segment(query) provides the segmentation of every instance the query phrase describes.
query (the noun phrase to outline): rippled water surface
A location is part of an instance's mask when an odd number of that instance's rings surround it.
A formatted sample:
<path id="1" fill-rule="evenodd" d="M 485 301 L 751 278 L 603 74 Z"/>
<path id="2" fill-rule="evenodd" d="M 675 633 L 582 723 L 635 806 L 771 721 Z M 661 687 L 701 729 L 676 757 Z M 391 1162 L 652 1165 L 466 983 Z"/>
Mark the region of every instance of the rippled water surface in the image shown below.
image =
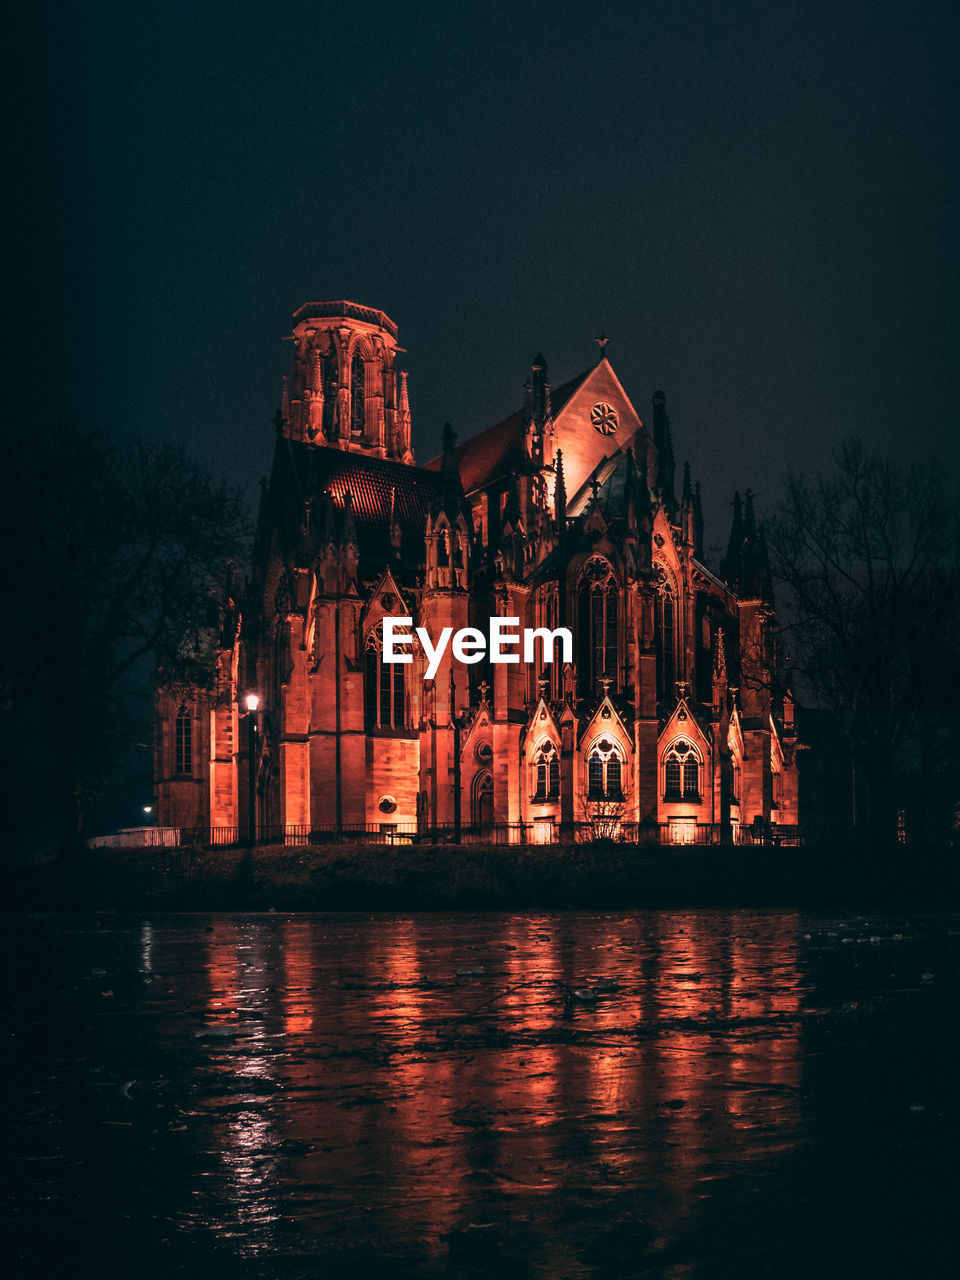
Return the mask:
<path id="1" fill-rule="evenodd" d="M 37 1275 L 680 1277 L 834 1274 L 925 1276 L 950 1227 L 958 1185 L 957 1032 L 960 923 L 955 915 L 832 919 L 777 912 L 696 911 L 522 915 L 297 915 L 32 917 L 6 921 L 3 1076 L 8 1137 L 3 1206 L 16 1274 Z"/>

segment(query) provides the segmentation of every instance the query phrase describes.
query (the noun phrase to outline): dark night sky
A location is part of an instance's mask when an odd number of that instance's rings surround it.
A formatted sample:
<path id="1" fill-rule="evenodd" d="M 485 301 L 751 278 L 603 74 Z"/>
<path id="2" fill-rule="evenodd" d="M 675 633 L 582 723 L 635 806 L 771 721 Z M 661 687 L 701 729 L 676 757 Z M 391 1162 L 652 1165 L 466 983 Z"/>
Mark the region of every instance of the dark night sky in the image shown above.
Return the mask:
<path id="1" fill-rule="evenodd" d="M 437 452 L 443 419 L 468 435 L 517 407 L 531 356 L 542 348 L 556 385 L 594 361 L 599 330 L 613 335 L 608 354 L 643 416 L 656 386 L 665 388 L 680 462 L 689 457 L 705 488 L 709 543 L 725 539 L 730 491 L 751 486 L 767 501 L 787 465 L 814 469 L 836 441 L 856 431 L 885 450 L 955 456 L 957 398 L 957 5 L 847 0 L 819 2 L 442 5 L 92 1 L 47 5 L 25 21 L 13 45 L 14 226 L 8 241 L 17 296 L 11 425 L 105 421 L 134 432 L 175 432 L 250 485 L 267 469 L 291 312 L 304 301 L 341 296 L 385 309 L 399 324 L 410 375 L 415 447 L 422 462 Z"/>

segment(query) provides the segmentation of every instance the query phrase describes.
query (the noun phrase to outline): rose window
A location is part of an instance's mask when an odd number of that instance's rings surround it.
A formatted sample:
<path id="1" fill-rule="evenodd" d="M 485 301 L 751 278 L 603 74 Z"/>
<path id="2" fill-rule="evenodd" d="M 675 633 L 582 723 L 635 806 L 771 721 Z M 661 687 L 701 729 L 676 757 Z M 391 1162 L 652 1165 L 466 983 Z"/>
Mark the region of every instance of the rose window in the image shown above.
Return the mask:
<path id="1" fill-rule="evenodd" d="M 593 406 L 590 417 L 593 426 L 601 435 L 612 435 L 617 431 L 619 423 L 617 412 L 612 406 L 605 402 L 599 402 Z"/>

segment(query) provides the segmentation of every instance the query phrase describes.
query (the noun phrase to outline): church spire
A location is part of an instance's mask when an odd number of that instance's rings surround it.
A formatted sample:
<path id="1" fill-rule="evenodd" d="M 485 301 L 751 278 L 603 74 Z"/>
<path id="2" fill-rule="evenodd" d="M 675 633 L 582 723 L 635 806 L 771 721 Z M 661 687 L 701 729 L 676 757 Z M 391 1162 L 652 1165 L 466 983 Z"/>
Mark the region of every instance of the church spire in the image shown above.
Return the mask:
<path id="1" fill-rule="evenodd" d="M 638 503 L 637 508 L 637 517 L 639 525 L 646 522 L 648 527 L 652 528 L 652 510 L 650 500 L 650 496 L 648 472 L 648 459 L 646 451 L 644 451 L 639 466 L 637 482 Z"/>
<path id="2" fill-rule="evenodd" d="M 628 516 L 628 524 L 640 524 L 650 515 L 649 500 L 649 493 L 646 480 L 646 461 L 645 456 L 638 475 L 636 460 L 632 447 L 628 447 L 626 453 L 624 492 L 624 503 Z"/>
<path id="3" fill-rule="evenodd" d="M 562 460 L 562 450 L 558 449 L 556 455 L 555 470 L 556 474 L 554 500 L 556 525 L 559 534 L 564 533 L 566 526 L 566 496 Z"/>
<path id="4" fill-rule="evenodd" d="M 722 575 L 729 584 L 735 576 L 744 540 L 744 526 L 742 506 L 740 492 L 736 491 L 732 500 L 733 512 L 731 530 L 728 542 L 727 551 L 722 564 Z"/>
<path id="5" fill-rule="evenodd" d="M 695 512 L 690 465 L 687 460 L 684 465 L 681 504 L 681 519 L 684 542 L 695 549 L 696 545 L 696 525 Z"/>
<path id="6" fill-rule="evenodd" d="M 666 413 L 664 392 L 657 390 L 653 397 L 653 419 L 654 441 L 657 451 L 658 470 L 657 477 L 657 485 L 669 514 L 672 516 L 676 506 L 675 485 L 675 463 L 669 417 Z"/>
<path id="7" fill-rule="evenodd" d="M 762 527 L 758 530 L 756 523 L 753 492 L 748 490 L 745 496 L 745 503 L 742 507 L 739 493 L 735 493 L 733 502 L 734 512 L 731 532 L 726 555 L 722 564 L 722 576 L 728 584 L 744 598 L 758 598 L 772 605 L 773 600 L 772 579 L 765 533 Z"/>
<path id="8" fill-rule="evenodd" d="M 551 394 L 550 384 L 547 380 L 547 364 L 542 354 L 536 354 L 531 365 L 531 379 L 525 384 L 524 399 L 524 446 L 526 460 L 532 469 L 537 470 L 550 465 L 552 452 L 552 438 L 549 426 L 552 417 Z"/>
<path id="9" fill-rule="evenodd" d="M 747 489 L 745 496 L 744 531 L 744 535 L 751 543 L 755 542 L 757 535 L 754 506 L 754 495 L 752 490 Z"/>
<path id="10" fill-rule="evenodd" d="M 531 402 L 532 416 L 537 425 L 541 429 L 552 411 L 551 406 L 550 385 L 547 379 L 547 365 L 544 356 L 538 353 L 533 359 L 531 367 Z"/>
<path id="11" fill-rule="evenodd" d="M 408 375 L 406 370 L 400 370 L 397 375 L 396 447 L 397 453 L 401 460 L 408 459 L 412 462 L 411 443 L 411 417 L 408 396 Z"/>

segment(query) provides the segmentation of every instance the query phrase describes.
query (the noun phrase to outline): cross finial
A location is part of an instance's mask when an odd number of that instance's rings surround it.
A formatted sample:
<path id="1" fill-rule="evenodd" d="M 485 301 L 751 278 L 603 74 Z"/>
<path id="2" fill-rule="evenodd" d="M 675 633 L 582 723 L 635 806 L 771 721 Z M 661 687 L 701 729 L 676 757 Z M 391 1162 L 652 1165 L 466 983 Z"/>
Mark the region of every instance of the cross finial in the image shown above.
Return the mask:
<path id="1" fill-rule="evenodd" d="M 612 682 L 612 677 L 602 676 L 599 681 L 604 698 L 608 696 Z"/>
<path id="2" fill-rule="evenodd" d="M 538 679 L 539 690 L 541 698 L 545 698 L 548 690 L 549 682 L 549 677 L 545 674 L 541 674 Z"/>
<path id="3" fill-rule="evenodd" d="M 605 349 L 610 340 L 609 336 L 602 331 L 601 331 L 600 335 L 595 338 L 595 341 L 600 349 L 601 355 L 605 354 Z"/>
<path id="4" fill-rule="evenodd" d="M 480 682 L 479 686 L 480 698 L 480 705 L 482 706 L 488 704 L 488 697 L 487 697 L 490 687 L 489 683 L 485 680 Z"/>

